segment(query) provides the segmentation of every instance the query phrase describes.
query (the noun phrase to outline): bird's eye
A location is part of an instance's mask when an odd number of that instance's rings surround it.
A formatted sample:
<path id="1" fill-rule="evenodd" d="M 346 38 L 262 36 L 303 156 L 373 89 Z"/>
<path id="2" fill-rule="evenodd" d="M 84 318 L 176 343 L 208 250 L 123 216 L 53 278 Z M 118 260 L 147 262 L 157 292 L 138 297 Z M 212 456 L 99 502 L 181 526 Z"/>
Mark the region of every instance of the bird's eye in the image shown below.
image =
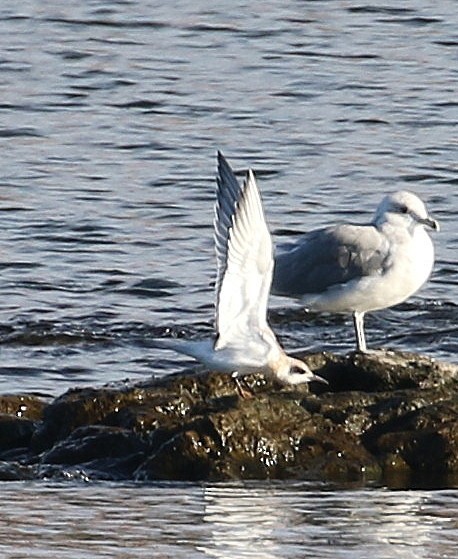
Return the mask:
<path id="1" fill-rule="evenodd" d="M 408 209 L 406 205 L 400 205 L 399 208 L 400 213 L 404 214 L 408 213 Z"/>

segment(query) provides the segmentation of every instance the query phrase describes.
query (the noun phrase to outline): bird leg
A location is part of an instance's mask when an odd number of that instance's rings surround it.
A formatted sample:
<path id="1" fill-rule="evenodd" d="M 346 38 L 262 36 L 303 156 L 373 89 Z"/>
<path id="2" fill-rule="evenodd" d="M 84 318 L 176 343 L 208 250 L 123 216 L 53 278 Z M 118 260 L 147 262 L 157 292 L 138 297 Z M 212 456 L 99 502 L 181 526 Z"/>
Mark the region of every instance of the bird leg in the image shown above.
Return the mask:
<path id="1" fill-rule="evenodd" d="M 234 381 L 236 388 L 237 392 L 241 398 L 246 399 L 253 398 L 255 394 L 251 388 L 246 382 L 243 378 L 239 378 L 237 370 L 230 375 Z"/>
<path id="2" fill-rule="evenodd" d="M 367 348 L 365 339 L 364 328 L 364 312 L 355 311 L 353 314 L 353 319 L 356 336 L 357 346 L 357 351 L 363 353 L 367 353 Z"/>

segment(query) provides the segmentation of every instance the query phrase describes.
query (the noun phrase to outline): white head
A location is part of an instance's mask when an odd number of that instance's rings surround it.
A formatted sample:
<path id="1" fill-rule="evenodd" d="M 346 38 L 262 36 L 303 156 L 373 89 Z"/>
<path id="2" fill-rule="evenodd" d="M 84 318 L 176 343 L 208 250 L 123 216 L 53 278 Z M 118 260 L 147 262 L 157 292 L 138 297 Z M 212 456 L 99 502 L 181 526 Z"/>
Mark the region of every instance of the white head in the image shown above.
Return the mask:
<path id="1" fill-rule="evenodd" d="M 373 222 L 377 227 L 388 221 L 398 224 L 402 224 L 407 227 L 414 227 L 417 225 L 423 225 L 438 231 L 439 226 L 438 222 L 430 217 L 424 204 L 418 196 L 408 191 L 397 191 L 395 193 L 385 196 L 376 211 Z"/>
<path id="2" fill-rule="evenodd" d="M 284 354 L 273 369 L 274 377 L 280 382 L 284 384 L 294 385 L 312 381 L 319 381 L 327 384 L 326 380 L 319 376 L 314 374 L 306 364 L 302 361 Z"/>

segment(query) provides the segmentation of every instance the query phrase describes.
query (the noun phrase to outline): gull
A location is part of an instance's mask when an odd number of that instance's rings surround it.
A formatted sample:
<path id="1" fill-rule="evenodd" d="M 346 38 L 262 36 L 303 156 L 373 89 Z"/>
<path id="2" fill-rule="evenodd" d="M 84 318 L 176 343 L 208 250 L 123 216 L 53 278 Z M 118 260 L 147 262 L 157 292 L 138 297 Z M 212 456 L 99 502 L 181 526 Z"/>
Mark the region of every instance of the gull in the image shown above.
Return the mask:
<path id="1" fill-rule="evenodd" d="M 328 382 L 313 373 L 303 361 L 287 355 L 278 342 L 267 321 L 267 307 L 274 265 L 272 240 L 266 222 L 260 195 L 253 172 L 248 170 L 244 183 L 240 186 L 224 156 L 218 151 L 217 197 L 215 206 L 214 235 L 217 262 L 215 320 L 216 335 L 214 339 L 190 340 L 166 338 L 152 340 L 152 346 L 168 349 L 193 357 L 211 370 L 232 374 L 241 395 L 246 395 L 240 381 L 247 374 L 261 372 L 285 385 L 295 385 L 313 380 Z"/>
<path id="2" fill-rule="evenodd" d="M 364 329 L 364 317 L 366 312 L 384 309 L 403 302 L 420 289 L 430 276 L 434 261 L 434 246 L 425 228 L 439 230 L 439 223 L 430 217 L 424 204 L 418 196 L 408 191 L 398 191 L 384 197 L 377 209 L 371 223 L 366 225 L 341 224 L 308 232 L 287 247 L 276 256 L 272 288 L 272 293 L 298 299 L 309 309 L 334 313 L 352 313 L 358 352 L 367 352 Z"/>

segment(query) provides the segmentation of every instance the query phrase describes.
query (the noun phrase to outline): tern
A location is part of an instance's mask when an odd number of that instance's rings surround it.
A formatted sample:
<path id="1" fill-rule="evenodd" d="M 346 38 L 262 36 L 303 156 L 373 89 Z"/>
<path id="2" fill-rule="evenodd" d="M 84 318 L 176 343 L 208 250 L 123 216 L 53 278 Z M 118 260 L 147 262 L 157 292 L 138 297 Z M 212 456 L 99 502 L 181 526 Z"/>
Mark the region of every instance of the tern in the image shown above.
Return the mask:
<path id="1" fill-rule="evenodd" d="M 274 266 L 272 239 L 265 218 L 262 204 L 254 173 L 249 169 L 243 184 L 239 184 L 224 156 L 218 151 L 218 170 L 214 225 L 214 236 L 217 264 L 215 318 L 216 335 L 214 339 L 192 340 L 169 338 L 156 339 L 151 342 L 153 346 L 172 350 L 193 357 L 211 370 L 231 374 L 235 380 L 240 393 L 244 393 L 240 380 L 247 374 L 259 372 L 288 386 L 313 381 L 328 382 L 313 373 L 303 361 L 286 354 L 267 321 L 267 308 Z"/>

